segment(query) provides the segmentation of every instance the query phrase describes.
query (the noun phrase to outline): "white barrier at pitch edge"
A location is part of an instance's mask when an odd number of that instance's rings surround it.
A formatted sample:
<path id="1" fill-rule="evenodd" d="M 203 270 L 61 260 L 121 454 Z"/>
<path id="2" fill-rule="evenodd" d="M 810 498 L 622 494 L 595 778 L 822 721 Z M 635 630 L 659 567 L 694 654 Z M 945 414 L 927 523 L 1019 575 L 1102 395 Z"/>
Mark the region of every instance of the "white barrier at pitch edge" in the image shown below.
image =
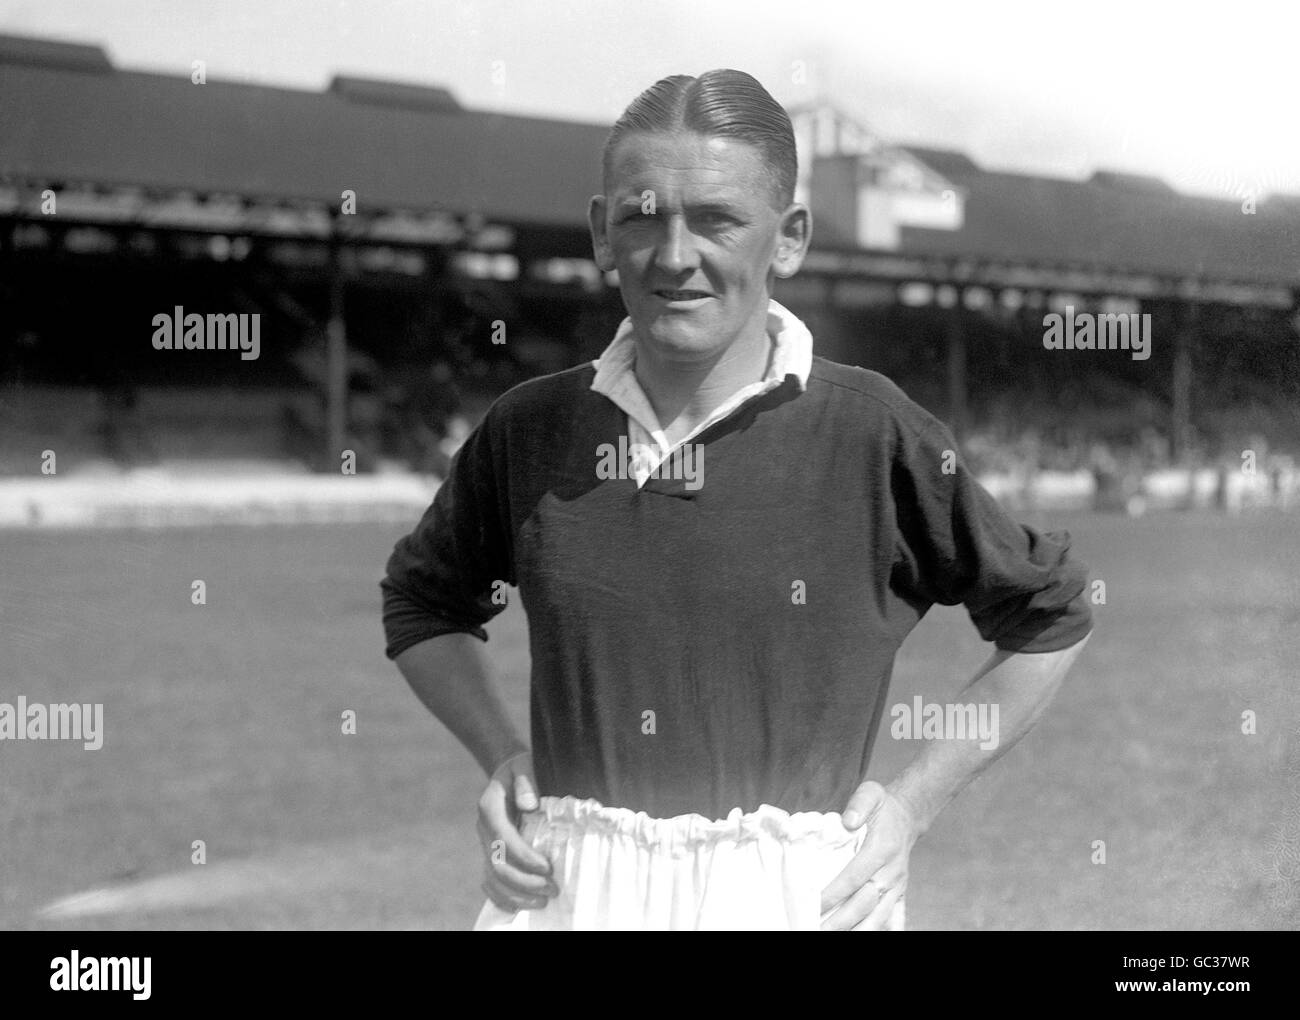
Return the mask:
<path id="1" fill-rule="evenodd" d="M 180 475 L 144 470 L 104 477 L 29 477 L 0 480 L 0 528 L 184 527 L 223 524 L 413 522 L 430 504 L 439 484 L 435 478 L 400 472 L 366 475 L 273 474 L 204 476 Z M 1033 476 L 985 474 L 980 482 L 1009 510 L 1078 510 L 1093 507 L 1097 484 L 1091 472 L 1040 472 Z M 1172 469 L 1150 473 L 1143 479 L 1140 495 L 1142 509 L 1215 506 L 1220 482 L 1218 472 L 1210 468 L 1193 471 Z M 1266 474 L 1228 473 L 1223 501 L 1230 513 L 1254 506 L 1300 507 L 1300 472 L 1289 472 L 1276 487 Z"/>
<path id="2" fill-rule="evenodd" d="M 249 477 L 172 477 L 149 472 L 129 473 L 120 476 L 87 478 L 27 478 L 0 480 L 0 527 L 74 528 L 79 527 L 170 527 L 218 524 L 331 523 L 412 521 L 429 505 L 437 488 L 437 479 L 409 474 L 355 475 L 260 475 Z"/>
<path id="3" fill-rule="evenodd" d="M 1251 507 L 1300 508 L 1300 471 L 1288 470 L 1273 478 L 1266 472 L 1229 471 L 1225 476 L 1215 468 L 1186 469 L 1168 468 L 1147 473 L 1129 500 L 1130 512 L 1161 509 L 1205 509 L 1217 507 L 1221 498 L 1224 509 L 1234 513 Z M 1005 507 L 1015 510 L 1078 510 L 1093 507 L 1096 495 L 1096 482 L 1092 472 L 1081 470 L 1074 472 L 1040 472 L 1034 475 L 990 474 L 981 476 L 980 481 Z"/>

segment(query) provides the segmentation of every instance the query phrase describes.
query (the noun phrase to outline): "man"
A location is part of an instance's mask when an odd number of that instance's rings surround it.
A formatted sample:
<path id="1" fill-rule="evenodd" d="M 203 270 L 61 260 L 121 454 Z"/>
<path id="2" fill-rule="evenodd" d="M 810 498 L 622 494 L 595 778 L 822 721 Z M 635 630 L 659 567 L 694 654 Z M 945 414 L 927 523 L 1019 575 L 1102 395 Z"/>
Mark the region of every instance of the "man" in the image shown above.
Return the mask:
<path id="1" fill-rule="evenodd" d="M 478 808 L 488 899 L 476 928 L 747 928 L 900 929 L 910 850 L 947 801 L 1034 725 L 1090 633 L 1083 567 L 1068 557 L 1068 535 L 1043 535 L 1013 523 L 964 468 L 950 432 L 881 375 L 815 358 L 807 328 L 771 298 L 774 279 L 795 274 L 810 243 L 810 214 L 793 200 L 797 156 L 789 117 L 756 80 L 738 71 L 666 78 L 638 97 L 615 125 L 604 152 L 604 192 L 589 205 L 595 261 L 616 271 L 628 316 L 599 361 L 525 383 L 500 398 L 473 432 L 421 524 L 394 549 L 383 584 L 388 651 L 425 705 L 468 747 L 490 778 Z M 998 706 L 1001 741 L 934 740 L 887 787 L 865 776 L 896 650 L 933 603 L 963 604 L 995 652 L 966 687 L 964 701 Z M 492 682 L 482 625 L 502 608 L 492 593 L 517 583 L 530 622 L 532 749 L 511 727 Z M 609 472 L 611 450 L 636 452 L 624 471 Z"/>

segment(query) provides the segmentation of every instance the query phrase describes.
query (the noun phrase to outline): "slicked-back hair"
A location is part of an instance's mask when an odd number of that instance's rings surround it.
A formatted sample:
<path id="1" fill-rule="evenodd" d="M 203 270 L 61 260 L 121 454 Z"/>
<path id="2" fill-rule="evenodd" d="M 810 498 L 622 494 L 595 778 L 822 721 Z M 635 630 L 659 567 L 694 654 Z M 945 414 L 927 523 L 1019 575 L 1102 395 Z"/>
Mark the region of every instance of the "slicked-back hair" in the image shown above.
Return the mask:
<path id="1" fill-rule="evenodd" d="M 613 126 L 603 149 L 602 166 L 607 191 L 615 149 L 625 136 L 640 132 L 675 132 L 685 130 L 705 136 L 721 136 L 744 141 L 756 147 L 762 155 L 771 181 L 773 202 L 781 212 L 793 202 L 797 173 L 797 149 L 789 115 L 756 79 L 743 71 L 717 68 L 697 76 L 675 75 L 659 80 L 634 99 Z"/>

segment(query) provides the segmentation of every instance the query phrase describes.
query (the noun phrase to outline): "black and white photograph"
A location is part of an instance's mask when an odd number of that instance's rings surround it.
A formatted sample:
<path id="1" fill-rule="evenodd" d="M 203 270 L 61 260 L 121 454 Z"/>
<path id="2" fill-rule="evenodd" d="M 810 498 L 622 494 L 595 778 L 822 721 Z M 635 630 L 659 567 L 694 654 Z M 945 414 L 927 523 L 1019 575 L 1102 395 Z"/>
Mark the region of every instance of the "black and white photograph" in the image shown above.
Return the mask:
<path id="1" fill-rule="evenodd" d="M 0 931 L 55 940 L 74 933 L 627 930 L 1248 933 L 1300 930 L 1300 7 L 1252 0 L 1236 4 L 667 0 L 0 1 Z M 1252 970 L 1230 940 L 1198 938 L 1115 955 L 1113 992 L 1251 993 Z M 56 940 L 42 987 L 150 998 L 150 961 Z"/>

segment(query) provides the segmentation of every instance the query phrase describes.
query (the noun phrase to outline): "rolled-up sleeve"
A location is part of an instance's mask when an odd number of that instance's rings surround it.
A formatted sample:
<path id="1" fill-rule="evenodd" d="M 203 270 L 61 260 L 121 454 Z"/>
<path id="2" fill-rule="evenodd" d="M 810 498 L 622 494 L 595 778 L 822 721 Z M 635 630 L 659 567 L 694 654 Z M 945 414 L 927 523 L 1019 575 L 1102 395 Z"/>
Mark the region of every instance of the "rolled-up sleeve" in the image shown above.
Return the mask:
<path id="1" fill-rule="evenodd" d="M 465 441 L 450 465 L 448 475 L 415 529 L 396 543 L 381 583 L 386 654 L 390 659 L 419 642 L 448 633 L 463 632 L 487 641 L 484 625 L 505 607 L 504 585 L 515 584 L 504 508 L 497 474 L 504 462 L 494 455 L 489 418 L 485 418 Z"/>
<path id="2" fill-rule="evenodd" d="M 1092 628 L 1091 611 L 1085 596 L 1088 568 L 1070 556 L 1071 538 L 1068 531 L 1041 532 L 1013 520 L 963 464 L 951 432 L 935 418 L 914 431 L 900 432 L 891 476 L 898 531 L 892 582 L 906 597 L 923 604 L 964 605 L 983 639 L 1006 651 L 1038 653 L 1064 649 L 1085 638 Z"/>

